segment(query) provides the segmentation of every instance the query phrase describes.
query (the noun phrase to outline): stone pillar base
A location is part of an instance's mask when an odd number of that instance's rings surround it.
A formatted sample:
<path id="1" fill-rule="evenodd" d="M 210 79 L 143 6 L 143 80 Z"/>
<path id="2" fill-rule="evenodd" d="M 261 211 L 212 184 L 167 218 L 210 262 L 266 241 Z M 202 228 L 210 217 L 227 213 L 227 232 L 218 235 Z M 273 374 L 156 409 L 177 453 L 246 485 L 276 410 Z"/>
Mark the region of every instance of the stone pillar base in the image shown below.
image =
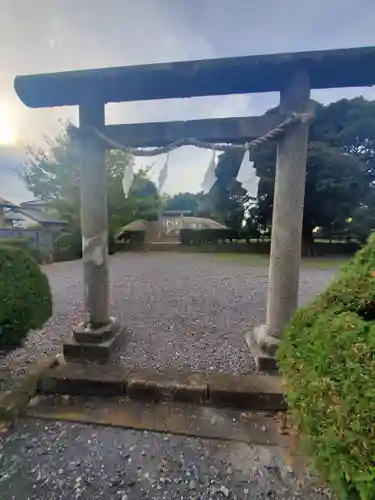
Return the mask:
<path id="1" fill-rule="evenodd" d="M 119 345 L 122 334 L 122 328 L 112 320 L 105 326 L 97 329 L 93 329 L 83 324 L 78 325 L 74 330 L 71 338 L 63 344 L 63 355 L 65 359 L 85 360 L 94 361 L 106 361 L 113 353 Z"/>
<path id="2" fill-rule="evenodd" d="M 278 370 L 275 356 L 280 342 L 280 340 L 268 334 L 266 325 L 260 325 L 245 335 L 245 340 L 259 372 L 277 373 Z"/>

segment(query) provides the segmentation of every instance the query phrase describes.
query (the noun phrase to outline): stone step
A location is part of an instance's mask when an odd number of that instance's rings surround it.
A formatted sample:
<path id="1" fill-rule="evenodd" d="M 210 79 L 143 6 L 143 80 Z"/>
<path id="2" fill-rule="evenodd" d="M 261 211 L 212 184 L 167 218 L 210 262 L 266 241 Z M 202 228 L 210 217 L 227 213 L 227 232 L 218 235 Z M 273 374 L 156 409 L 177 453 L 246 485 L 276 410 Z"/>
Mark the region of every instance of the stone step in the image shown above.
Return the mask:
<path id="1" fill-rule="evenodd" d="M 247 412 L 235 409 L 227 409 L 202 406 L 186 403 L 167 402 L 149 403 L 120 398 L 108 398 L 73 396 L 75 397 L 55 396 L 38 396 L 31 401 L 25 413 L 25 417 L 62 421 L 118 427 L 187 436 L 249 443 L 258 445 L 289 446 L 290 437 L 284 431 L 282 425 L 282 416 L 261 412 Z"/>
<path id="2" fill-rule="evenodd" d="M 38 392 L 42 394 L 57 394 L 80 395 L 107 397 L 126 397 L 136 400 L 192 402 L 196 404 L 217 407 L 231 407 L 235 408 L 265 411 L 277 411 L 286 409 L 283 389 L 280 377 L 265 375 L 236 375 L 217 373 L 204 373 L 196 372 L 184 373 L 172 370 L 162 370 L 140 369 L 126 372 L 122 367 L 72 362 L 68 362 L 45 371 L 39 381 L 38 386 Z"/>

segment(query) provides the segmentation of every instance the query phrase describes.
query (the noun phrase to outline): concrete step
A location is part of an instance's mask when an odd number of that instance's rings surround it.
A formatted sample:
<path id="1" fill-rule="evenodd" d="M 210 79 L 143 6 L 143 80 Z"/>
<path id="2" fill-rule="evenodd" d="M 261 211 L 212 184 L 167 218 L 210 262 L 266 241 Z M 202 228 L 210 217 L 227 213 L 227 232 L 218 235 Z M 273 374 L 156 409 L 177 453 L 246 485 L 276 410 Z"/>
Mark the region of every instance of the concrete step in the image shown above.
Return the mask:
<path id="1" fill-rule="evenodd" d="M 162 370 L 140 369 L 126 372 L 123 367 L 73 362 L 68 362 L 49 369 L 44 372 L 38 382 L 38 393 L 43 394 L 60 394 L 111 397 L 127 397 L 135 400 L 189 402 L 204 406 L 221 407 L 228 407 L 261 411 L 278 411 L 287 409 L 280 377 L 265 375 L 236 375 L 217 373 L 206 373 L 194 372 L 184 373 L 172 370 Z"/>
<path id="2" fill-rule="evenodd" d="M 245 412 L 240 410 L 198 406 L 193 404 L 168 402 L 148 403 L 121 398 L 105 398 L 75 396 L 71 397 L 61 396 L 38 396 L 31 401 L 25 413 L 26 417 L 33 418 L 110 426 L 187 436 L 242 442 L 260 445 L 289 446 L 289 439 L 288 434 L 284 432 L 281 422 L 276 415 L 262 412 Z"/>

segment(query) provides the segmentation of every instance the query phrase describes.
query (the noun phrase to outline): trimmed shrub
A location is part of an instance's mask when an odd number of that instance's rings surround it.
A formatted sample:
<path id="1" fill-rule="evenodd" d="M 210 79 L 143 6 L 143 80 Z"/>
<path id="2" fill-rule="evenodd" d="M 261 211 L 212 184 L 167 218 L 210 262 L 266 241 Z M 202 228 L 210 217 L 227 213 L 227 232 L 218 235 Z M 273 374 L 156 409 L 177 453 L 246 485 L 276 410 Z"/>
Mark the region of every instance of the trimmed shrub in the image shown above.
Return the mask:
<path id="1" fill-rule="evenodd" d="M 41 263 L 42 259 L 40 253 L 37 249 L 31 247 L 30 244 L 30 240 L 27 238 L 17 237 L 13 237 L 15 238 L 1 238 L 0 241 L 0 245 L 12 246 L 13 247 L 21 248 L 25 251 L 33 258 L 39 263 Z"/>
<path id="2" fill-rule="evenodd" d="M 115 232 L 111 229 L 109 229 L 108 234 L 108 253 L 109 255 L 113 255 L 119 248 L 119 247 L 115 239 Z"/>
<path id="3" fill-rule="evenodd" d="M 55 261 L 65 261 L 81 259 L 82 257 L 82 235 L 80 229 L 76 229 L 71 231 L 72 232 L 63 233 L 57 238 L 56 242 Z M 117 249 L 117 246 L 115 242 L 113 230 L 108 230 L 108 252 L 110 255 L 115 253 Z"/>
<path id="4" fill-rule="evenodd" d="M 125 245 L 138 246 L 142 246 L 145 242 L 146 235 L 146 231 L 140 230 L 130 230 L 122 233 L 120 239 L 124 244 Z"/>
<path id="5" fill-rule="evenodd" d="M 0 346 L 16 346 L 20 344 L 30 330 L 40 328 L 52 316 L 52 298 L 48 280 L 35 261 L 23 249 L 0 245 Z"/>
<path id="6" fill-rule="evenodd" d="M 340 272 L 329 288 L 308 306 L 297 311 L 286 328 L 283 340 L 277 356 L 281 373 L 285 379 L 289 404 L 302 437 L 302 442 L 316 469 L 333 487 L 342 499 L 374 500 L 375 496 L 375 428 L 374 424 L 375 406 L 375 234 L 367 243 Z"/>
<path id="7" fill-rule="evenodd" d="M 57 238 L 56 242 L 55 261 L 63 261 L 76 260 L 82 258 L 82 238 L 80 229 L 75 230 L 70 231 L 72 232 L 63 233 Z"/>
<path id="8" fill-rule="evenodd" d="M 30 242 L 27 238 L 19 237 L 14 237 L 12 238 L 1 238 L 0 241 L 0 245 L 9 245 L 13 246 L 27 250 L 29 246 Z"/>
<path id="9" fill-rule="evenodd" d="M 239 239 L 239 234 L 235 231 L 231 229 L 222 228 L 224 229 L 206 228 L 208 229 L 180 229 L 180 241 L 182 245 L 195 245 L 214 244 L 223 243 Z"/>

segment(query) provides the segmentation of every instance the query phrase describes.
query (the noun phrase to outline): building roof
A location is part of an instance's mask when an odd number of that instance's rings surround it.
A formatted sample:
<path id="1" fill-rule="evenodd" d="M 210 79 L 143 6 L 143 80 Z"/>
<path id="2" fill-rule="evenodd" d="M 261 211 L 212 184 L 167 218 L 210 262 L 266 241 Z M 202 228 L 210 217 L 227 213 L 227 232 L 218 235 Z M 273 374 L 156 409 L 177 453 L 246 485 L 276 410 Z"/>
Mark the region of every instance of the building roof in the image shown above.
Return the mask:
<path id="1" fill-rule="evenodd" d="M 27 206 L 46 206 L 49 204 L 45 201 L 36 199 L 37 200 L 32 200 L 19 203 L 21 204 L 19 205 L 24 207 Z"/>
<path id="2" fill-rule="evenodd" d="M 28 218 L 42 225 L 59 225 L 64 226 L 68 223 L 65 221 L 52 218 L 42 211 L 32 208 L 25 208 L 20 206 L 13 208 L 6 213 L 6 218 L 10 220 L 17 220 L 21 221 L 25 218 Z"/>
<path id="3" fill-rule="evenodd" d="M 5 213 L 5 219 L 12 221 L 20 221 L 24 220 L 24 218 L 20 212 L 16 212 L 12 210 L 10 210 Z"/>
<path id="4" fill-rule="evenodd" d="M 192 211 L 190 210 L 163 210 L 162 215 L 167 216 L 174 216 L 191 214 Z"/>
<path id="5" fill-rule="evenodd" d="M 212 219 L 201 217 L 184 217 L 183 220 L 183 227 L 189 227 L 193 224 L 200 224 L 202 225 L 204 229 L 229 229 L 224 225 Z"/>
<path id="6" fill-rule="evenodd" d="M 17 76 L 14 84 L 17 94 L 26 105 L 33 108 L 73 105 L 78 105 L 89 89 L 103 103 L 185 97 L 236 94 L 277 91 L 283 88 L 291 73 L 299 68 L 306 68 L 310 74 L 312 89 L 372 86 L 375 82 L 375 46 L 357 48 L 251 56 L 122 67 L 75 71 L 35 75 Z"/>
<path id="7" fill-rule="evenodd" d="M 124 226 L 120 229 L 119 234 L 121 234 L 127 231 L 146 231 L 149 225 L 147 221 L 143 220 L 139 219 L 141 220 L 136 220 L 131 222 Z"/>
<path id="8" fill-rule="evenodd" d="M 14 203 L 4 198 L 0 197 L 0 207 L 3 208 L 10 208 L 17 207 L 17 204 Z"/>

